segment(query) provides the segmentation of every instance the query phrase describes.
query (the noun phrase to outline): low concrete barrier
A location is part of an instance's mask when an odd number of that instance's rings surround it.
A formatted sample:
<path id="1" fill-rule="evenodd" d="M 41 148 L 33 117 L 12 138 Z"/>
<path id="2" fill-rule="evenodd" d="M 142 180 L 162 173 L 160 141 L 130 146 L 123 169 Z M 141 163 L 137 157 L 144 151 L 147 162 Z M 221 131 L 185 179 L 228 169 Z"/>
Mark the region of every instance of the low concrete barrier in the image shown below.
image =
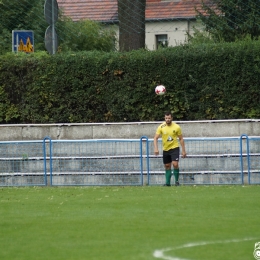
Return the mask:
<path id="1" fill-rule="evenodd" d="M 45 136 L 49 136 L 53 140 L 97 139 L 111 139 L 115 138 L 132 139 L 139 138 L 142 136 L 146 136 L 153 139 L 156 129 L 162 121 L 160 122 L 143 122 L 121 123 L 97 123 L 49 124 L 30 124 L 8 125 L 0 125 L 0 131 L 1 141 L 30 140 L 42 140 Z M 225 137 L 240 136 L 245 133 L 249 136 L 260 136 L 260 119 L 241 119 L 239 120 L 215 120 L 193 121 L 176 121 L 182 128 L 184 137 Z"/>

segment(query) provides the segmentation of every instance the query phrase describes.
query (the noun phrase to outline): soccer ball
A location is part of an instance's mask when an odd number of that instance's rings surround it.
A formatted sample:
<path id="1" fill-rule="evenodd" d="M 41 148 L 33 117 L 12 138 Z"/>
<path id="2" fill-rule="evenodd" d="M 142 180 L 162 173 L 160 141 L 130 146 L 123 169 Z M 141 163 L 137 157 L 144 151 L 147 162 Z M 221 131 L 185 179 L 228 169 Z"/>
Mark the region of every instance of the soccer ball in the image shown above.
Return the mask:
<path id="1" fill-rule="evenodd" d="M 166 92 L 166 88 L 162 85 L 158 85 L 157 87 L 156 85 L 155 91 L 156 95 L 164 95 Z"/>

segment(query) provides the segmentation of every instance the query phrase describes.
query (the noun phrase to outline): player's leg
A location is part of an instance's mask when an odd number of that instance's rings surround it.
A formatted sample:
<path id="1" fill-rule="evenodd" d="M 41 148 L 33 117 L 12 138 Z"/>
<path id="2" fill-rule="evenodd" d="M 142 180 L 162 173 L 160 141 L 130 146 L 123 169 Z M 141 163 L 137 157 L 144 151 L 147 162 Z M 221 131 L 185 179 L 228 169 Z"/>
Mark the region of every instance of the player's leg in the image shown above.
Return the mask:
<path id="1" fill-rule="evenodd" d="M 177 186 L 179 186 L 179 168 L 178 161 L 174 161 L 172 162 L 174 170 L 175 184 Z"/>
<path id="2" fill-rule="evenodd" d="M 171 155 L 173 168 L 173 172 L 175 177 L 175 185 L 178 186 L 179 184 L 179 161 L 180 149 L 178 148 L 176 148 L 172 150 Z"/>
<path id="3" fill-rule="evenodd" d="M 166 186 L 170 186 L 171 184 L 171 174 L 172 176 L 171 169 L 171 163 L 167 164 L 165 164 L 165 174 L 166 182 Z"/>
<path id="4" fill-rule="evenodd" d="M 166 184 L 164 185 L 169 186 L 171 185 L 171 174 L 172 176 L 171 169 L 171 165 L 172 163 L 171 156 L 167 151 L 163 151 L 163 161 L 165 169 L 165 174 Z"/>

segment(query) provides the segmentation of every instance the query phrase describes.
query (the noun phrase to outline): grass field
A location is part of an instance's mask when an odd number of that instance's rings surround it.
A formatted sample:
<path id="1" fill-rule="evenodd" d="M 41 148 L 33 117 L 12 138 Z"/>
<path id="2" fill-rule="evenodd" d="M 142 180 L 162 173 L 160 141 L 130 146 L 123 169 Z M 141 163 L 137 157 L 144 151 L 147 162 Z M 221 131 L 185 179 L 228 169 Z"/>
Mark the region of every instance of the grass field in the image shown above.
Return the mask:
<path id="1" fill-rule="evenodd" d="M 260 186 L 191 186 L 169 187 L 73 187 L 43 188 L 39 187 L 21 188 L 0 188 L 0 260 L 35 260 L 39 259 L 72 260 L 153 260 L 157 259 L 178 260 L 244 260 L 255 259 L 253 255 L 255 242 L 260 242 L 260 208 L 259 204 Z"/>

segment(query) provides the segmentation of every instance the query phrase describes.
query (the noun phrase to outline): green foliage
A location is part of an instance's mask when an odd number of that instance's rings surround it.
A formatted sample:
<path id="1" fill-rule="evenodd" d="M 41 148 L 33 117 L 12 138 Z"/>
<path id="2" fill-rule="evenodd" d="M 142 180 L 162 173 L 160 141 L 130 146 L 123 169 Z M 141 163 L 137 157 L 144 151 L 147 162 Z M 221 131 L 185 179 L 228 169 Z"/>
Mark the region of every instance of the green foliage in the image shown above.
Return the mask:
<path id="1" fill-rule="evenodd" d="M 94 21 L 88 20 L 82 20 L 74 22 L 69 18 L 63 16 L 61 20 L 58 21 L 57 26 L 57 30 L 59 37 L 60 41 L 59 46 L 60 51 L 64 52 L 65 51 L 87 51 L 94 50 L 107 51 L 111 51 L 115 49 L 116 38 L 115 31 L 112 27 L 107 28 L 103 25 Z"/>
<path id="2" fill-rule="evenodd" d="M 45 0 L 30 0 L 32 1 L 24 0 L 0 0 L 0 54 L 4 54 L 8 52 L 12 51 L 12 30 L 34 30 L 34 48 L 36 52 L 45 50 L 44 38 L 46 29 L 49 26 L 44 17 L 44 6 Z M 85 20 L 74 22 L 69 18 L 64 17 L 61 11 L 60 12 L 58 21 L 55 26 L 58 35 L 59 51 L 65 52 L 66 51 L 84 51 L 94 50 L 111 51 L 115 49 L 116 40 L 115 35 L 115 31 L 111 26 L 109 29 L 97 22 Z"/>
<path id="3" fill-rule="evenodd" d="M 0 54 L 2 54 L 12 50 L 12 30 L 34 30 L 35 50 L 44 50 L 44 40 L 45 30 L 48 25 L 44 18 L 43 9 L 45 0 L 30 0 L 32 1 L 24 0 L 15 1 L 13 0 L 1 0 L 0 5 Z"/>
<path id="4" fill-rule="evenodd" d="M 2 54 L 12 50 L 11 44 L 10 44 L 12 41 L 12 36 L 10 32 L 6 29 L 5 28 L 1 28 L 1 24 L 0 27 L 0 54 Z"/>
<path id="5" fill-rule="evenodd" d="M 163 48 L 157 51 L 138 50 L 124 53 L 95 51 L 89 52 L 62 53 L 50 56 L 44 52 L 30 55 L 22 54 L 17 55 L 10 53 L 0 57 L 0 96 L 1 106 L 0 119 L 1 123 L 57 123 L 80 122 L 120 122 L 153 121 L 162 120 L 164 111 L 171 110 L 177 120 L 229 119 L 250 118 L 260 118 L 260 97 L 259 93 L 260 71 L 260 41 L 247 40 L 242 42 L 215 44 L 185 45 L 173 48 Z M 155 96 L 154 89 L 157 84 L 162 84 L 166 86 L 167 92 L 164 96 Z"/>
<path id="6" fill-rule="evenodd" d="M 198 20 L 197 22 L 197 27 L 193 26 L 193 33 L 187 33 L 187 40 L 184 44 L 200 45 L 201 44 L 210 44 L 215 43 L 226 42 L 222 39 L 217 39 L 217 40 L 213 37 L 212 37 L 210 33 L 203 28 L 203 26 L 199 26 L 203 23 Z M 200 27 L 200 29 L 196 28 L 199 27 Z"/>
<path id="7" fill-rule="evenodd" d="M 251 39 L 257 39 L 260 35 L 260 11 L 259 0 L 214 0 L 209 2 L 202 2 L 202 7 L 196 8 L 197 14 L 197 18 L 202 21 L 206 31 L 210 34 L 210 36 L 214 41 L 219 42 L 223 40 L 227 42 L 232 42 L 238 39 L 240 40 L 245 38 L 248 35 L 250 35 Z"/>

